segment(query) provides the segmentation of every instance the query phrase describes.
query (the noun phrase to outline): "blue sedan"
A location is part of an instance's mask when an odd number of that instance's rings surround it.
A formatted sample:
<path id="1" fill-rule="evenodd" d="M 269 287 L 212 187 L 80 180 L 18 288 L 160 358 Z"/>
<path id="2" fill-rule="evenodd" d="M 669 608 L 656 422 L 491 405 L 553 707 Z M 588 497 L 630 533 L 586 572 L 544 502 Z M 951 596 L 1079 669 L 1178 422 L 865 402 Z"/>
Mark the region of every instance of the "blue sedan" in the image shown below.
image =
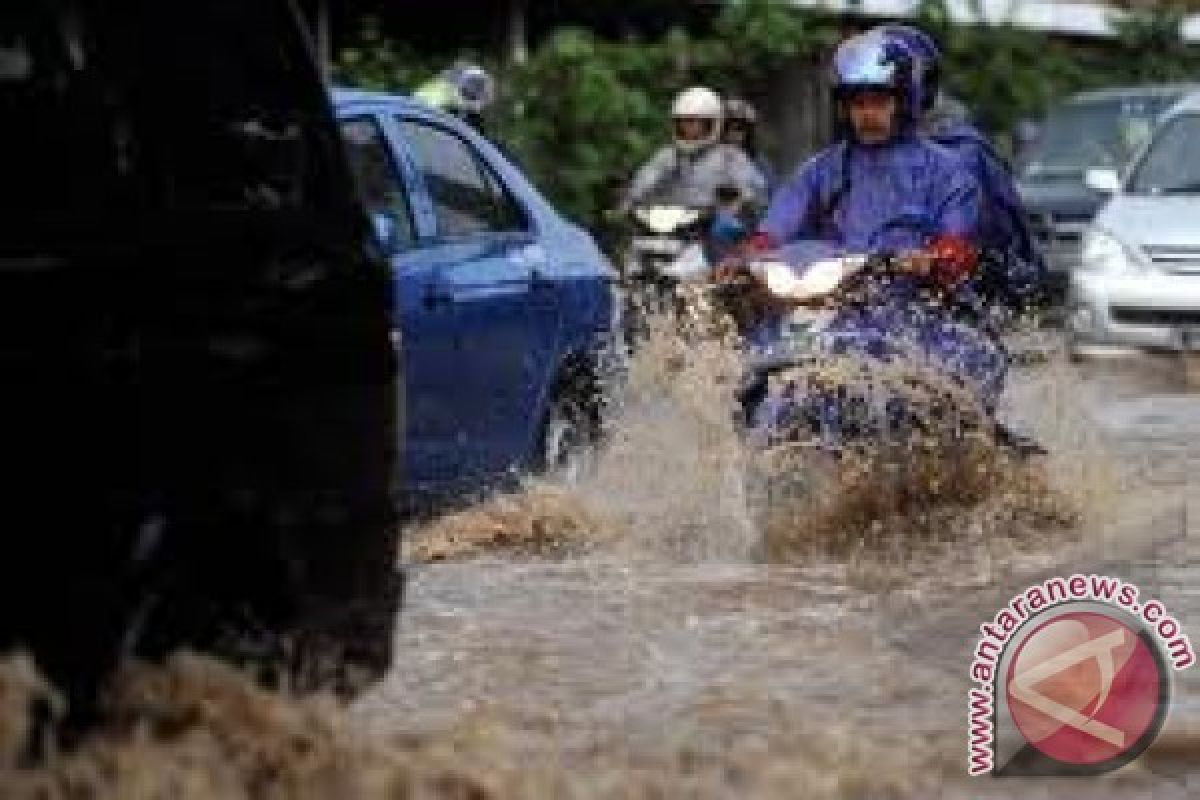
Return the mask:
<path id="1" fill-rule="evenodd" d="M 597 434 L 599 372 L 612 343 L 615 270 L 587 232 L 563 218 L 492 144 L 459 120 L 406 97 L 335 89 L 334 106 L 360 192 L 392 264 L 406 388 L 405 487 L 418 493 L 460 493 L 485 487 L 504 475 L 556 465 L 570 449 Z"/>

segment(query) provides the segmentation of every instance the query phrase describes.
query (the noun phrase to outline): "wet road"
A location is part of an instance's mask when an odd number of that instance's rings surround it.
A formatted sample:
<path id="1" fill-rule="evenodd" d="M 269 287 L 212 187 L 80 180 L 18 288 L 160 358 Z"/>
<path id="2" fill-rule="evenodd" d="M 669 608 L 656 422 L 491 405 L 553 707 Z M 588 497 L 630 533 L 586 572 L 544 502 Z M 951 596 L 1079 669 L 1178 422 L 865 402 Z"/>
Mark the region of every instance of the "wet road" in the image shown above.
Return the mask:
<path id="1" fill-rule="evenodd" d="M 1162 600 L 1200 642 L 1200 500 L 1192 482 L 1200 479 L 1200 396 L 1171 358 L 1073 366 L 1058 357 L 1015 374 L 1006 414 L 1050 447 L 1046 478 L 1056 499 L 1038 504 L 1014 491 L 975 508 L 941 511 L 908 525 L 927 534 L 919 544 L 885 547 L 770 564 L 758 561 L 754 530 L 736 489 L 739 449 L 727 428 L 720 381 L 712 362 L 664 381 L 645 380 L 640 398 L 625 410 L 626 434 L 592 481 L 553 496 L 558 506 L 546 525 L 562 524 L 562 503 L 579 506 L 575 532 L 603 542 L 585 554 L 543 557 L 498 553 L 457 562 L 413 566 L 394 673 L 355 708 L 356 719 L 376 735 L 485 730 L 466 758 L 493 760 L 499 770 L 551 773 L 557 790 L 580 796 L 929 797 L 1200 796 L 1200 751 L 1193 737 L 1200 736 L 1200 668 L 1183 674 L 1165 741 L 1179 749 L 1086 784 L 965 778 L 967 674 L 978 626 L 1025 586 L 1050 575 L 1094 571 L 1126 578 Z M 536 532 L 543 502 L 536 491 L 507 510 Z M 479 522 L 466 517 L 436 534 L 453 538 Z M 1079 513 L 1073 525 L 1062 522 L 1060 503 Z"/>

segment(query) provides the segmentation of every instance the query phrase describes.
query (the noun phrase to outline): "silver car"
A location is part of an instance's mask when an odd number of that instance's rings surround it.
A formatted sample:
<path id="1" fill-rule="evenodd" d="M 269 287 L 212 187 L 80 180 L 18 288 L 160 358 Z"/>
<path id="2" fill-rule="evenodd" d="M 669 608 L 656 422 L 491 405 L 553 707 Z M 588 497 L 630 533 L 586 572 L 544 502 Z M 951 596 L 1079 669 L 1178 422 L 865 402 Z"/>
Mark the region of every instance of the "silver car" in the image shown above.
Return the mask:
<path id="1" fill-rule="evenodd" d="M 1030 219 L 1030 228 L 1045 256 L 1055 287 L 1064 288 L 1070 271 L 1078 266 L 1081 236 L 1107 197 L 1084 184 L 1088 168 L 1122 168 L 1141 150 L 1164 113 L 1189 94 L 1200 90 L 1200 84 L 1158 84 L 1108 88 L 1080 93 L 1064 99 L 1049 112 L 1036 141 L 1020 154 L 1017 187 Z"/>
<path id="2" fill-rule="evenodd" d="M 1071 352 L 1075 357 L 1110 346 L 1200 351 L 1200 92 L 1186 96 L 1164 117 L 1148 145 L 1122 176 L 1112 170 L 1091 170 L 1087 177 L 1088 186 L 1113 195 L 1083 235 L 1080 266 L 1069 277 L 1067 326 Z"/>

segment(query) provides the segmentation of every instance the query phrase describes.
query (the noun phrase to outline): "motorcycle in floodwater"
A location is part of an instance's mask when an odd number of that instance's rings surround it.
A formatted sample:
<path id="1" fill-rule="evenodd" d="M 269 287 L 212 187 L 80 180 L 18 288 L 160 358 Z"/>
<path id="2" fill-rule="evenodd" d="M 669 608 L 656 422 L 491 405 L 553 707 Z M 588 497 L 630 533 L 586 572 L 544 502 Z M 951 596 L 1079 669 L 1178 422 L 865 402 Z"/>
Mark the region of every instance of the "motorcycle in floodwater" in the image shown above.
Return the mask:
<path id="1" fill-rule="evenodd" d="M 672 315 L 679 319 L 695 315 L 690 307 L 697 296 L 686 287 L 704 286 L 711 278 L 712 267 L 745 238 L 753 225 L 748 212 L 734 211 L 725 206 L 702 208 L 667 205 L 634 207 L 630 215 L 633 229 L 622 257 L 623 322 L 627 341 L 634 345 L 648 334 L 651 316 Z"/>
<path id="2" fill-rule="evenodd" d="M 994 413 L 1007 368 L 1007 356 L 997 337 L 973 324 L 969 312 L 903 273 L 898 256 L 846 254 L 822 242 L 799 242 L 747 261 L 738 278 L 711 287 L 722 306 L 734 317 L 744 344 L 747 371 L 737 393 L 743 435 L 767 466 L 759 469 L 759 488 L 767 491 L 767 503 L 777 503 L 781 492 L 794 496 L 812 492 L 812 479 L 850 461 L 906 479 L 917 461 L 939 465 L 938 474 L 951 474 L 978 453 L 1006 449 L 1022 456 L 1040 452 L 1036 444 L 999 424 Z"/>

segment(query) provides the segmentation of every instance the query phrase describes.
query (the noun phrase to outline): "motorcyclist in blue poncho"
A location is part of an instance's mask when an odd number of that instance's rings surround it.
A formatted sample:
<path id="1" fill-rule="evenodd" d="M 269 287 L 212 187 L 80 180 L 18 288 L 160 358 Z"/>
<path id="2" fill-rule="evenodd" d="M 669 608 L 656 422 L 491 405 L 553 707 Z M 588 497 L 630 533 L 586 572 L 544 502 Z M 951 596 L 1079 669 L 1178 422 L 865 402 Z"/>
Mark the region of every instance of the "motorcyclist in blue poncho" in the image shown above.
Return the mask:
<path id="1" fill-rule="evenodd" d="M 969 279 L 977 265 L 981 202 L 978 184 L 956 156 L 916 133 L 920 101 L 914 61 L 904 47 L 877 32 L 847 39 L 836 51 L 831 78 L 840 139 L 804 164 L 775 194 L 750 248 L 769 251 L 808 240 L 823 242 L 846 254 L 893 255 L 894 271 L 879 282 L 869 301 L 842 307 L 823 332 L 824 348 L 833 354 L 856 354 L 875 359 L 916 358 L 930 362 L 939 370 L 964 382 L 987 410 L 995 409 L 1007 368 L 1007 358 L 997 339 L 984 330 L 983 306 Z M 756 337 L 760 342 L 771 337 L 769 325 Z"/>
<path id="2" fill-rule="evenodd" d="M 1016 312 L 1040 301 L 1045 288 L 1046 266 L 1028 226 L 1026 215 L 1009 168 L 985 135 L 970 123 L 961 107 L 957 109 L 941 89 L 942 54 L 933 38 L 923 31 L 912 26 L 889 24 L 875 30 L 900 43 L 914 58 L 920 99 L 920 113 L 917 122 L 919 133 L 956 154 L 978 182 L 982 192 L 981 241 L 981 266 L 973 280 L 977 290 L 992 303 L 992 311 L 1003 307 Z"/>

